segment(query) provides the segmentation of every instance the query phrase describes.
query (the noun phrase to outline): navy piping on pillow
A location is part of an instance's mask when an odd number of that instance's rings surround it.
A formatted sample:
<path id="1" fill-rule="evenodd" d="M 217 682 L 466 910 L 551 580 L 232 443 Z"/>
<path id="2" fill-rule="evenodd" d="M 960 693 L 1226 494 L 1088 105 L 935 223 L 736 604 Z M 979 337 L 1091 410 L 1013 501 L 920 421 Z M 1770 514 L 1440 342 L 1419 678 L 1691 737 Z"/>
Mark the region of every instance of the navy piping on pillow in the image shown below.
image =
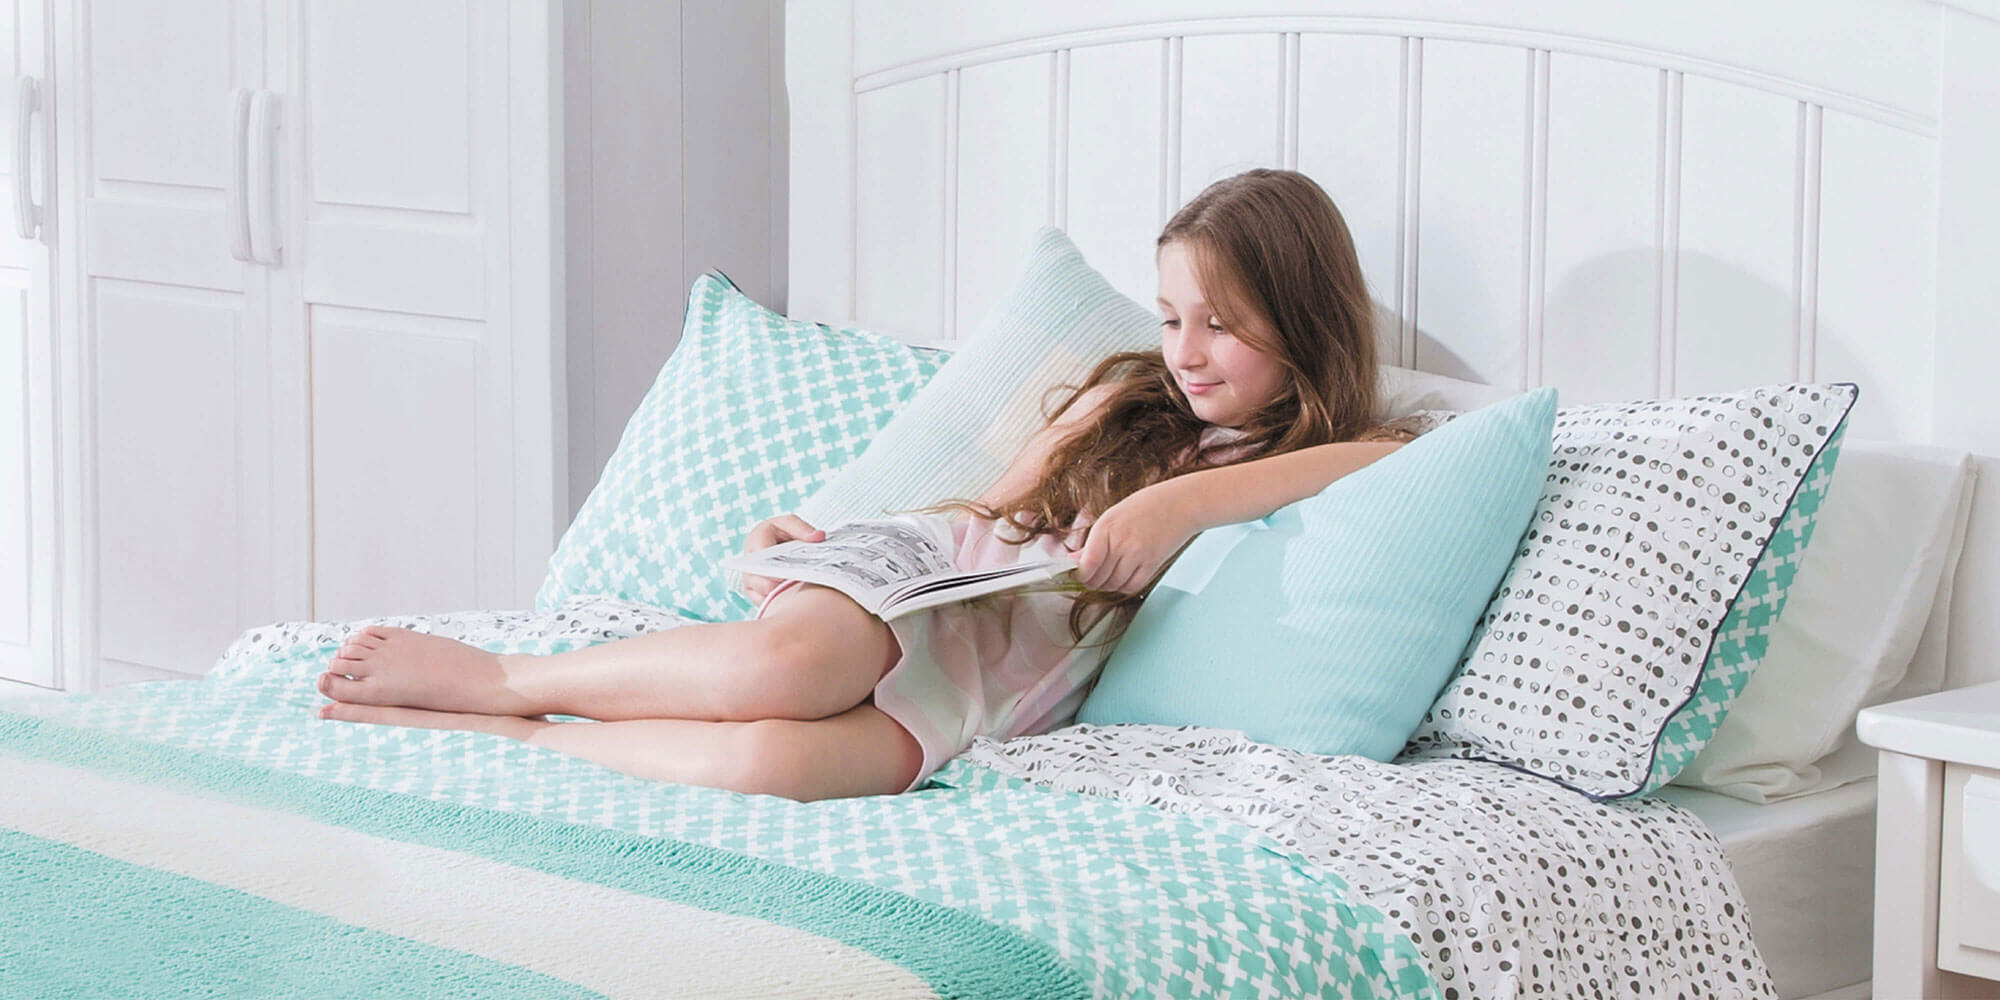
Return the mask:
<path id="1" fill-rule="evenodd" d="M 1779 525 L 1790 510 L 1804 484 L 1812 464 L 1824 450 L 1823 445 L 1802 471 L 1783 510 L 1773 521 L 1755 559 L 1749 560 L 1743 581 L 1716 623 L 1699 669 L 1693 677 L 1684 698 L 1665 718 L 1649 745 L 1646 770 L 1634 787 L 1627 791 L 1601 794 L 1587 791 L 1559 778 L 1530 769 L 1524 765 L 1471 753 L 1462 756 L 1452 755 L 1452 759 L 1473 760 L 1496 764 L 1544 779 L 1582 795 L 1594 802 L 1604 802 L 1635 796 L 1650 782 L 1659 746 L 1668 725 L 1694 698 L 1712 660 L 1721 629 L 1749 582 L 1751 572 L 1768 549 Z M 1859 385 L 1852 382 L 1824 383 L 1830 387 L 1845 387 L 1851 390 L 1851 399 L 1825 441 L 1831 442 L 1841 433 L 1860 395 Z"/>
<path id="2" fill-rule="evenodd" d="M 1828 383 L 1833 387 L 1844 386 L 1852 390 L 1849 403 L 1817 452 L 1802 471 L 1781 513 L 1773 521 L 1756 558 L 1748 562 L 1742 584 L 1717 622 L 1711 634 L 1701 667 L 1693 677 L 1685 696 L 1666 718 L 1666 723 L 1657 730 L 1649 746 L 1646 771 L 1632 790 L 1616 794 L 1589 796 L 1594 802 L 1633 796 L 1649 784 L 1657 761 L 1659 744 L 1672 720 L 1694 700 L 1714 655 L 1722 628 L 1748 584 L 1757 564 L 1768 550 L 1778 528 L 1789 513 L 1814 465 L 1824 453 L 1827 446 L 1838 439 L 1860 395 L 1858 384 L 1850 382 Z"/>

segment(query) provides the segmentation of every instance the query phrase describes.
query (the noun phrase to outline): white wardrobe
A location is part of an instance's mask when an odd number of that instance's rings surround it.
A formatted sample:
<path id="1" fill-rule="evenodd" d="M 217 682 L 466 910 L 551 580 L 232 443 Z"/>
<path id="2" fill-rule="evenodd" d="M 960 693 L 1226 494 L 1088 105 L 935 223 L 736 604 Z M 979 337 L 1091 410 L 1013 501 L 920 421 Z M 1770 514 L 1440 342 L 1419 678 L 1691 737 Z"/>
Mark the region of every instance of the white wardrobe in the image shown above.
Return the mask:
<path id="1" fill-rule="evenodd" d="M 0 10 L 8 102 L 0 265 L 0 679 L 81 691 L 129 680 L 203 673 L 242 627 L 268 621 L 527 606 L 566 515 L 560 314 L 559 124 L 560 8 L 535 0 L 14 0 Z"/>

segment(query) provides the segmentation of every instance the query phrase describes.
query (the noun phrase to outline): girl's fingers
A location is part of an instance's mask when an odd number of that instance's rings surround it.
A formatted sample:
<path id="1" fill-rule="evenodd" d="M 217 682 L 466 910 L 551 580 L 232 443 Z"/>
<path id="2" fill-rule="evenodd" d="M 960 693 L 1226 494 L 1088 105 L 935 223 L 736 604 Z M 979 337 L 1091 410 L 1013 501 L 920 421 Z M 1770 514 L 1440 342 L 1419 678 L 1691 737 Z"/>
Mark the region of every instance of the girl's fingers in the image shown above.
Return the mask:
<path id="1" fill-rule="evenodd" d="M 792 539 L 805 540 L 819 540 L 807 537 L 819 533 L 812 525 L 795 515 L 783 515 L 778 518 L 774 519 L 779 527 L 787 533 Z"/>
<path id="2" fill-rule="evenodd" d="M 1119 557 L 1113 556 L 1108 561 L 1108 565 L 1104 567 L 1099 576 L 1100 584 L 1096 589 L 1111 591 L 1115 591 L 1115 584 L 1122 577 L 1123 569 Z"/>
<path id="3" fill-rule="evenodd" d="M 1102 546 L 1094 532 L 1087 532 L 1085 539 L 1076 556 L 1078 580 L 1087 587 L 1093 587 L 1097 574 L 1098 565 L 1101 560 Z"/>

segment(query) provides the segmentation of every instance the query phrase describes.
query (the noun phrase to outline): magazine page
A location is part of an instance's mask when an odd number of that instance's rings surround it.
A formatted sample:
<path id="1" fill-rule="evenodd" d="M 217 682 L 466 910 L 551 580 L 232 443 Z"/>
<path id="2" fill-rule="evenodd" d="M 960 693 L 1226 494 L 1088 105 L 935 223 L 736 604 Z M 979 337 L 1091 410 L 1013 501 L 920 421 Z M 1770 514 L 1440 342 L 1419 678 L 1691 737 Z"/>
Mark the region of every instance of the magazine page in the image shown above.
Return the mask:
<path id="1" fill-rule="evenodd" d="M 1069 574 L 1076 568 L 1075 560 L 1066 556 L 988 570 L 958 573 L 951 576 L 909 582 L 895 588 L 886 596 L 883 609 L 876 613 L 886 621 L 940 605 L 960 602 L 995 593 L 1076 592 L 1086 589 Z"/>
<path id="2" fill-rule="evenodd" d="M 887 519 L 846 522 L 827 529 L 823 542 L 787 541 L 756 552 L 726 557 L 721 567 L 749 574 L 806 581 L 838 589 L 868 610 L 879 614 L 888 595 L 903 584 L 954 572 L 949 556 L 950 539 L 933 538 L 921 522 Z"/>

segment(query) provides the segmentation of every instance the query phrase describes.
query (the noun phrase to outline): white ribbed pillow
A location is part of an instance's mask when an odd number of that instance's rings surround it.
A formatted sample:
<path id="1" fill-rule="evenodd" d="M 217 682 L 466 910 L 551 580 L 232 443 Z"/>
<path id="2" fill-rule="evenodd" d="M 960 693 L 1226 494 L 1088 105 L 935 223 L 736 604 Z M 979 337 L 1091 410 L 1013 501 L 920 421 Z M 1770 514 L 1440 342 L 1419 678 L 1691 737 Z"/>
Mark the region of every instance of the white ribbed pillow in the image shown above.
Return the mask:
<path id="1" fill-rule="evenodd" d="M 862 455 L 839 470 L 797 512 L 816 527 L 928 505 L 948 497 L 973 498 L 1000 477 L 1024 443 L 1044 423 L 1041 407 L 1044 391 L 1060 383 L 1079 384 L 1099 361 L 1114 353 L 1159 347 L 1158 317 L 1120 293 L 1087 263 L 1063 230 L 1046 225 L 1035 233 L 1024 272 L 932 379 L 873 439 Z"/>

